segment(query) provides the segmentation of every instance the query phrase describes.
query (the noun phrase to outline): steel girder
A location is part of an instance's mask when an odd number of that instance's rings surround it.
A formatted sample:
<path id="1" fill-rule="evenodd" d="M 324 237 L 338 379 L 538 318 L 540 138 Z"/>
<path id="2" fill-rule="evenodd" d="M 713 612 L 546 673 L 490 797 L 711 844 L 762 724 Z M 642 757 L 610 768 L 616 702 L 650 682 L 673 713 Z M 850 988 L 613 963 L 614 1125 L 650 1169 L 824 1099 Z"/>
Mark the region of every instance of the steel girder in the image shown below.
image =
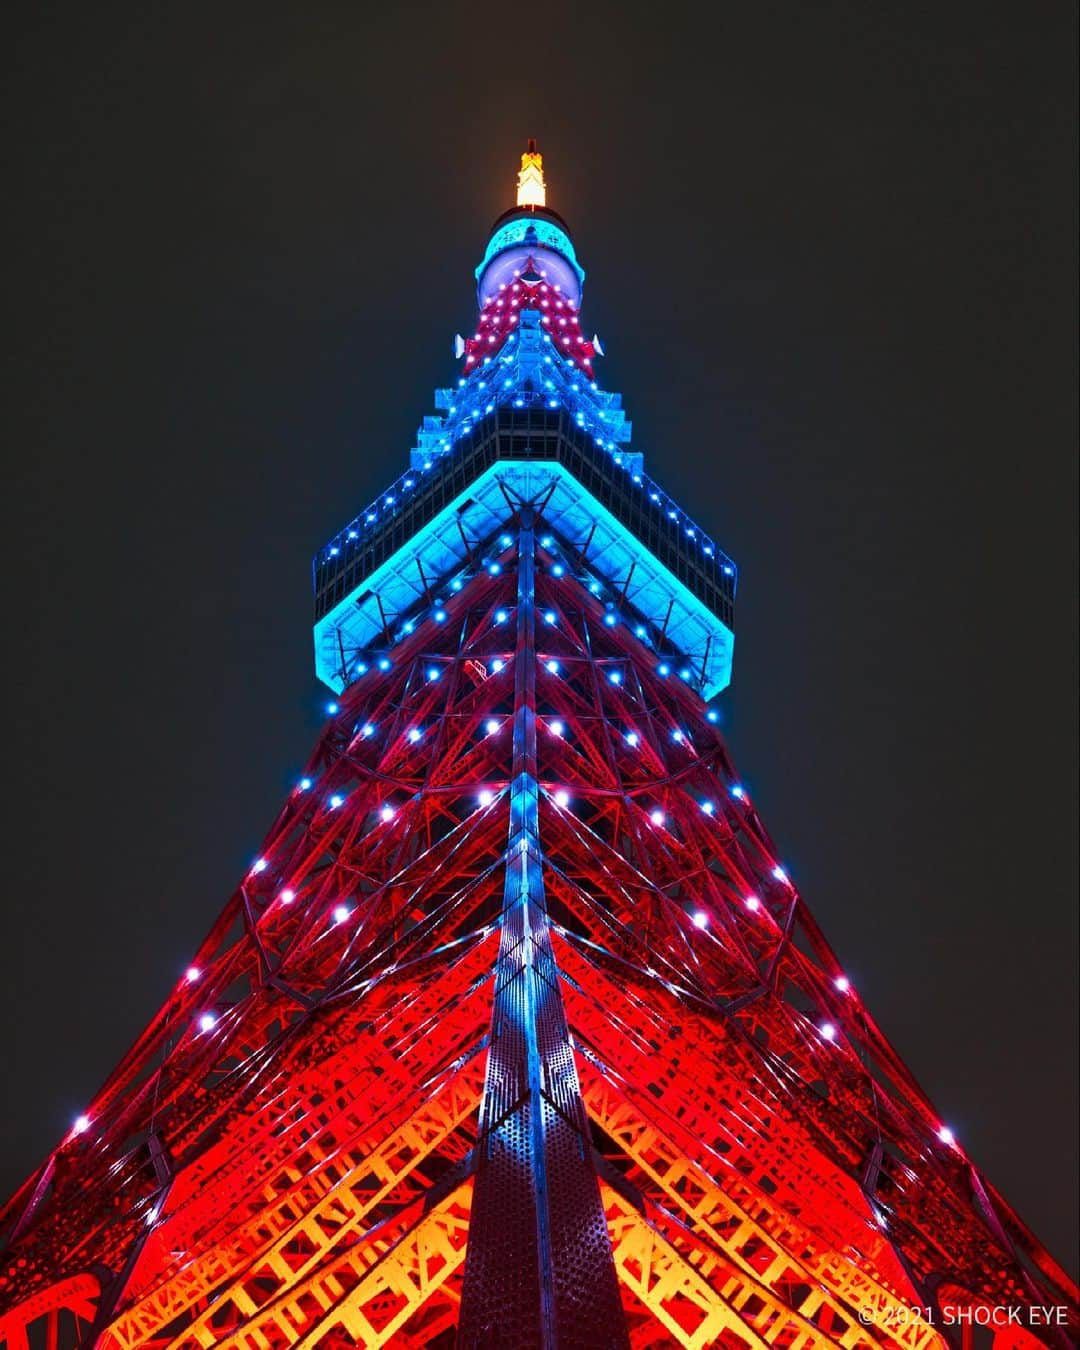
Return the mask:
<path id="1" fill-rule="evenodd" d="M 790 878 L 696 693 L 658 666 L 583 563 L 580 550 L 544 522 L 542 501 L 508 503 L 508 543 L 457 592 L 444 592 L 392 661 L 347 690 L 250 868 L 156 1017 L 88 1108 L 86 1130 L 68 1137 L 3 1210 L 0 1330 L 5 1346 L 204 1347 L 495 1345 L 933 1346 L 950 1337 L 939 1310 L 1076 1303 L 1067 1277 L 959 1149 L 939 1138 L 939 1117 L 852 989 Z M 1001 1348 L 1056 1335 L 1031 1326 L 1001 1330 Z"/>

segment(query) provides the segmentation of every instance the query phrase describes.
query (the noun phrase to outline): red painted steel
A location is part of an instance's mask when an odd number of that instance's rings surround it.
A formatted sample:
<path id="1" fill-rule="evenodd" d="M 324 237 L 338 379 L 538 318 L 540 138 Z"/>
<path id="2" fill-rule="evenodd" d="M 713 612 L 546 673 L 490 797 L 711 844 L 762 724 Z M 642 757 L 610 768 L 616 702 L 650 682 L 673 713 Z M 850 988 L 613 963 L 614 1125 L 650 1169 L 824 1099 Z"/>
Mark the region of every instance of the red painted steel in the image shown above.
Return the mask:
<path id="1" fill-rule="evenodd" d="M 499 351 L 509 335 L 515 331 L 522 312 L 527 308 L 538 311 L 543 331 L 549 335 L 557 350 L 592 380 L 593 376 L 593 359 L 597 353 L 595 345 L 584 337 L 580 328 L 578 310 L 569 298 L 541 279 L 537 263 L 530 257 L 523 268 L 519 279 L 484 302 L 478 314 L 476 331 L 464 344 L 465 357 L 464 370 L 468 373 Z"/>
<path id="2" fill-rule="evenodd" d="M 3 1209 L 0 1334 L 8 1347 L 452 1345 L 526 1345 L 545 1335 L 536 1206 L 547 1212 L 560 1344 L 923 1347 L 965 1339 L 944 1310 L 975 1320 L 1016 1307 L 1022 1321 L 997 1328 L 995 1345 L 1067 1344 L 1078 1328 L 1075 1286 L 959 1148 L 940 1138 L 941 1120 L 844 976 L 769 838 L 700 699 L 677 679 L 664 679 L 628 624 L 609 626 L 583 575 L 538 548 L 534 578 L 520 590 L 516 523 L 498 576 L 482 570 L 395 650 L 393 669 L 369 674 L 347 691 L 275 822 L 251 868 L 154 1019 L 86 1110 L 86 1129 L 67 1138 Z M 525 935 L 537 933 L 533 1001 L 506 995 Z M 491 1151 L 531 1129 L 523 1097 L 543 1100 L 544 1129 L 493 1167 Z M 514 871 L 524 829 L 531 899 L 516 905 Z M 504 1019 L 533 1017 L 545 1030 L 531 1052 Z M 534 1312 L 526 1334 L 507 1314 L 527 1285 Z M 513 819 L 525 776 L 533 782 L 534 821 Z M 1068 1327 L 1043 1326 L 1037 1308 L 1065 1308 Z"/>

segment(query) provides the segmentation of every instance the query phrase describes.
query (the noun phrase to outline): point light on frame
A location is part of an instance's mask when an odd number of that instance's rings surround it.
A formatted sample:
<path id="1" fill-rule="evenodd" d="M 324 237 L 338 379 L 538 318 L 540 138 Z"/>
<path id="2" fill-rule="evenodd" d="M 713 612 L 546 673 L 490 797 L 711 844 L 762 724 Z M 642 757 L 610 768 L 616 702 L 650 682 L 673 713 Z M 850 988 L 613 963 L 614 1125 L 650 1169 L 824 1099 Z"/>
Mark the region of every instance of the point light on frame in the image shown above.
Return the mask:
<path id="1" fill-rule="evenodd" d="M 570 797 L 568 792 L 564 789 L 559 789 L 554 794 L 554 801 L 557 806 L 562 809 L 568 808 L 570 804 Z"/>
<path id="2" fill-rule="evenodd" d="M 697 928 L 704 929 L 708 927 L 709 919 L 707 913 L 701 910 L 693 912 L 692 921 Z"/>

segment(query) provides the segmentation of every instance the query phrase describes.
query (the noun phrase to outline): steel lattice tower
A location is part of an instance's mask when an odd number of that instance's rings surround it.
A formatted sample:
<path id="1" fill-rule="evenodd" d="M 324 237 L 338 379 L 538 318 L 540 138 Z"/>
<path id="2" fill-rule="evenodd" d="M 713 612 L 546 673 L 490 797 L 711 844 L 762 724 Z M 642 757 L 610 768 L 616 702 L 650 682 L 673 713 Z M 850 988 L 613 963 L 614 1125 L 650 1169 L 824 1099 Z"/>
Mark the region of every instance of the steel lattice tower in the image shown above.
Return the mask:
<path id="1" fill-rule="evenodd" d="M 926 1347 L 965 1342 L 996 1308 L 1022 1311 L 994 1329 L 994 1346 L 1067 1345 L 1077 1327 L 1075 1287 L 954 1140 L 843 974 L 735 774 L 710 705 L 730 678 L 735 566 L 645 473 L 617 396 L 600 390 L 578 318 L 583 274 L 564 222 L 546 206 L 542 161 L 531 144 L 522 162 L 517 205 L 497 221 L 478 271 L 480 314 L 456 387 L 438 392 L 406 473 L 319 554 L 314 564 L 316 670 L 337 698 L 311 758 L 250 868 L 156 1017 L 66 1137 L 2 1211 L 0 1338 L 5 1346 L 276 1350 L 282 1346 L 709 1347 Z"/>

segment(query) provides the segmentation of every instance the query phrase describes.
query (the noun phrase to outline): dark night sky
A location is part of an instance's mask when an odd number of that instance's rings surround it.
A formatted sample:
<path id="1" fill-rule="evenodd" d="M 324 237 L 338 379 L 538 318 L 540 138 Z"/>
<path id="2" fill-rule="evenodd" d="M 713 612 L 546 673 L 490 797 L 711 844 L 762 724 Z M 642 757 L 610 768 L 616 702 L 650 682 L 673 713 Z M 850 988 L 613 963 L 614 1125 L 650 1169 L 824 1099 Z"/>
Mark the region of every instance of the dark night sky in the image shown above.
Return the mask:
<path id="1" fill-rule="evenodd" d="M 472 274 L 492 219 L 508 205 L 522 139 L 535 134 L 547 156 L 550 202 L 569 218 L 587 273 L 584 323 L 606 341 L 600 381 L 623 392 L 647 466 L 741 563 L 739 634 L 725 726 L 742 772 L 804 893 L 874 1013 L 972 1154 L 1058 1256 L 1076 1267 L 1075 551 L 1075 6 L 1060 4 L 633 6 L 34 6 L 8 44 L 6 205 L 10 363 L 3 575 L 8 681 L 2 964 L 5 1065 L 0 1190 L 9 1191 L 60 1136 L 166 994 L 253 853 L 316 733 L 323 699 L 312 673 L 309 560 L 315 549 L 401 470 L 434 388 L 456 374 L 448 344 L 473 316 Z"/>

